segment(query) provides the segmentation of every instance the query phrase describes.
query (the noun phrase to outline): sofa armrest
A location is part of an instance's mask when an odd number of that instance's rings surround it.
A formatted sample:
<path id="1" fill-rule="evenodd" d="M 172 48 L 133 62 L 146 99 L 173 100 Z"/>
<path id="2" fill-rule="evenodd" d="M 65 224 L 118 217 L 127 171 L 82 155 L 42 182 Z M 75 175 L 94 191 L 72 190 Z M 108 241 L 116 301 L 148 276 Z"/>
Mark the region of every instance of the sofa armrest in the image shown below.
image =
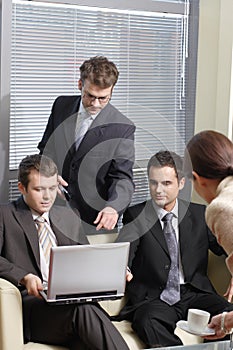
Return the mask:
<path id="1" fill-rule="evenodd" d="M 22 310 L 22 306 L 21 295 L 18 289 L 11 283 L 5 280 L 0 278 L 0 350 L 22 349 L 23 345 L 23 329 Z"/>

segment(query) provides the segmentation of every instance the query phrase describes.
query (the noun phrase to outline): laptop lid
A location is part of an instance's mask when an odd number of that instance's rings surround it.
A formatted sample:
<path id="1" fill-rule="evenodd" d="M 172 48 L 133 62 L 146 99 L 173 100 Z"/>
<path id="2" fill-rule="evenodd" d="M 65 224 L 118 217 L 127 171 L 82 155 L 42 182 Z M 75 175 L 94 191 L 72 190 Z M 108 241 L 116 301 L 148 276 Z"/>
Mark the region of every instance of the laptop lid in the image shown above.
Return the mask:
<path id="1" fill-rule="evenodd" d="M 126 272 L 128 260 L 129 248 L 129 242 L 122 242 L 118 243 L 96 244 L 85 245 L 63 246 L 52 247 L 51 250 L 49 271 L 48 286 L 47 291 L 40 292 L 47 302 L 61 304 L 97 301 L 109 299 L 115 299 L 120 298 L 124 295 L 126 282 Z"/>

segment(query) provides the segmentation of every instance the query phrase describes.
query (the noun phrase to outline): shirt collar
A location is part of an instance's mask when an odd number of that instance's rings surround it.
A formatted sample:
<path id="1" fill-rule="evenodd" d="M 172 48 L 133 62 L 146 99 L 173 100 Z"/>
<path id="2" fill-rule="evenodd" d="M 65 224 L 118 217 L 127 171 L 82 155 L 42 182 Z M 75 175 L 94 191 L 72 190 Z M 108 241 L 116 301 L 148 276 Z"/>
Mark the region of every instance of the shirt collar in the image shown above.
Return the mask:
<path id="1" fill-rule="evenodd" d="M 38 217 L 42 217 L 47 221 L 45 222 L 49 223 L 49 212 L 45 212 L 41 215 L 40 215 L 35 211 L 32 209 L 31 210 L 32 215 L 34 222 Z"/>
<path id="2" fill-rule="evenodd" d="M 159 219 L 162 220 L 162 219 L 168 212 L 162 208 L 157 205 L 154 201 L 153 199 L 152 202 L 152 203 L 155 210 L 157 214 Z M 176 202 L 174 207 L 171 212 L 173 213 L 176 218 L 178 218 L 178 202 L 176 198 Z"/>
<path id="3" fill-rule="evenodd" d="M 98 113 L 94 115 L 89 114 L 88 112 L 84 107 L 82 101 L 81 101 L 78 113 L 82 114 L 83 113 L 84 113 L 88 116 L 86 117 L 92 119 L 90 120 L 95 120 L 95 119 L 98 115 L 100 113 Z"/>

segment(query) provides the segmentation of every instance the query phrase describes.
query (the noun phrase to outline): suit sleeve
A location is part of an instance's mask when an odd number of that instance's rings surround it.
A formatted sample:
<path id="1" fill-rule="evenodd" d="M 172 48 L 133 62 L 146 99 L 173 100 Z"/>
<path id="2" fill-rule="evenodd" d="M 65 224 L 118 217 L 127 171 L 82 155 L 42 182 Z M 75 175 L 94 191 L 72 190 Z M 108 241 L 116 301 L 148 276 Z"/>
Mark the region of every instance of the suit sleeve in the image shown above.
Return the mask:
<path id="1" fill-rule="evenodd" d="M 226 252 L 224 250 L 218 243 L 216 238 L 208 228 L 209 249 L 214 253 L 214 254 L 219 256 L 223 255 L 227 256 Z"/>
<path id="2" fill-rule="evenodd" d="M 136 219 L 134 220 L 133 214 L 132 213 L 131 208 L 128 208 L 125 212 L 123 218 L 123 223 L 124 225 L 120 231 L 117 239 L 116 242 L 130 242 L 130 249 L 129 256 L 128 265 L 131 269 L 132 263 L 139 245 L 140 243 L 140 225 Z"/>
<path id="3" fill-rule="evenodd" d="M 124 133 L 120 139 L 118 146 L 116 150 L 116 155 L 112 161 L 108 174 L 111 184 L 108 191 L 108 199 L 105 206 L 110 206 L 116 209 L 119 214 L 121 215 L 129 205 L 131 201 L 134 190 L 133 175 L 133 167 L 135 158 L 134 139 L 135 125 L 126 125 Z"/>
<path id="4" fill-rule="evenodd" d="M 11 262 L 5 257 L 4 258 L 5 243 L 4 238 L 5 234 L 4 223 L 4 217 L 2 208 L 0 208 L 0 277 L 9 281 L 15 285 L 18 286 L 19 282 L 25 275 L 29 273 L 29 272 Z"/>
<path id="5" fill-rule="evenodd" d="M 41 155 L 42 154 L 43 154 L 51 158 L 56 162 L 55 155 L 55 150 L 54 139 L 55 138 L 51 137 L 55 129 L 54 120 L 54 114 L 53 112 L 55 108 L 56 103 L 58 99 L 56 99 L 53 104 L 50 116 L 48 120 L 48 122 L 42 138 L 37 147 L 39 150 Z"/>

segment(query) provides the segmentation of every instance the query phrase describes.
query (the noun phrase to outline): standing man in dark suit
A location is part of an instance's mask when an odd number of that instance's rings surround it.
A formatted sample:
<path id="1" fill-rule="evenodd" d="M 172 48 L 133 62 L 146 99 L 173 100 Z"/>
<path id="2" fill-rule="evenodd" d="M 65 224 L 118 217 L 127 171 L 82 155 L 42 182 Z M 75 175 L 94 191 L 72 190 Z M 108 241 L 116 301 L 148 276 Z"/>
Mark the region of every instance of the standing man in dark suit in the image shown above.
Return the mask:
<path id="1" fill-rule="evenodd" d="M 51 306 L 42 299 L 39 293 L 42 288 L 42 282 L 48 281 L 48 262 L 46 258 L 49 250 L 44 248 L 59 245 L 71 245 L 88 242 L 80 229 L 80 219 L 74 212 L 65 207 L 52 207 L 56 196 L 58 187 L 57 168 L 51 159 L 37 155 L 28 156 L 21 161 L 19 168 L 19 181 L 18 186 L 22 196 L 17 200 L 9 204 L 0 206 L 0 277 L 10 281 L 20 289 L 23 303 L 24 333 L 25 342 L 29 341 L 50 344 L 67 346 L 71 350 L 79 349 L 106 350 L 121 349 L 128 350 L 128 347 L 123 339 L 105 313 L 98 304 L 75 304 Z M 39 222 L 44 222 L 44 233 L 42 242 Z"/>
<path id="2" fill-rule="evenodd" d="M 78 209 L 82 220 L 91 225 L 95 225 L 94 230 L 105 229 L 110 230 L 114 228 L 120 214 L 129 206 L 134 189 L 132 178 L 132 169 L 134 162 L 134 137 L 135 127 L 132 122 L 123 115 L 109 103 L 114 87 L 117 82 L 119 73 L 115 64 L 104 57 L 99 56 L 91 58 L 83 63 L 80 68 L 80 78 L 78 82 L 78 87 L 81 92 L 81 96 L 61 96 L 56 99 L 53 105 L 51 114 L 43 137 L 38 146 L 40 153 L 51 157 L 58 166 L 61 184 L 67 187 L 70 197 L 71 206 Z"/>
<path id="3" fill-rule="evenodd" d="M 151 200 L 128 208 L 124 215 L 123 221 L 124 225 L 119 235 L 118 241 L 131 241 L 131 245 L 129 263 L 133 276 L 132 280 L 128 284 L 127 290 L 129 299 L 127 304 L 122 310 L 118 320 L 125 319 L 132 321 L 132 327 L 148 347 L 182 345 L 181 341 L 174 333 L 177 321 L 187 319 L 187 312 L 189 308 L 196 308 L 208 311 L 213 315 L 220 313 L 224 310 L 232 310 L 233 306 L 216 293 L 207 275 L 208 253 L 209 249 L 218 255 L 224 254 L 224 252 L 208 229 L 205 220 L 205 206 L 186 202 L 177 198 L 180 190 L 184 187 L 185 180 L 182 170 L 182 158 L 175 153 L 167 151 L 160 151 L 150 159 L 147 168 Z M 166 240 L 167 232 L 163 231 L 165 224 L 164 219 L 167 215 L 172 217 L 173 232 L 178 248 L 178 255 L 176 265 L 173 271 L 177 269 L 177 282 L 170 286 L 170 268 L 172 264 L 172 256 L 169 252 L 169 245 Z M 164 297 L 173 297 L 172 301 Z M 167 296 L 164 291 L 168 291 Z"/>

